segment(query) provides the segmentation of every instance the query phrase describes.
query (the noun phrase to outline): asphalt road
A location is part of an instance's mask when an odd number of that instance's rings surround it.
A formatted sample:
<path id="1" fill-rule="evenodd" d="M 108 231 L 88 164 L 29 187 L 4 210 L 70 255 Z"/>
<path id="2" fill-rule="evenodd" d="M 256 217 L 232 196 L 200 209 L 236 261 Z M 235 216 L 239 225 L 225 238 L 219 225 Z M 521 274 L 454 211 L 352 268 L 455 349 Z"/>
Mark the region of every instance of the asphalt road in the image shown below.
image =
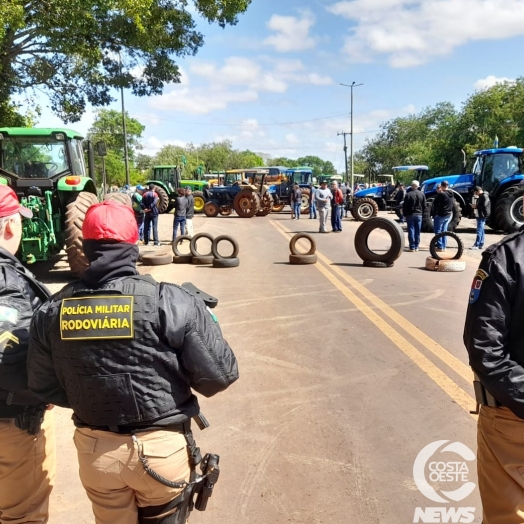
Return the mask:
<path id="1" fill-rule="evenodd" d="M 202 399 L 201 406 L 212 427 L 194 433 L 201 449 L 221 455 L 222 474 L 205 513 L 193 512 L 190 522 L 198 524 L 362 523 L 401 524 L 414 522 L 416 507 L 474 508 L 475 522 L 481 522 L 481 507 L 477 489 L 461 502 L 440 503 L 428 499 L 417 488 L 413 474 L 414 461 L 422 448 L 435 441 L 461 442 L 475 451 L 475 416 L 468 413 L 474 406 L 471 375 L 462 341 L 462 331 L 470 285 L 480 259 L 479 252 L 466 251 L 467 269 L 462 273 L 432 273 L 423 268 L 431 235 L 424 235 L 421 252 L 403 254 L 391 269 L 364 268 L 355 253 L 353 239 L 358 223 L 345 219 L 341 234 L 319 235 L 317 222 L 306 218 L 293 222 L 285 212 L 263 218 L 196 217 L 194 230 L 233 235 L 240 244 L 241 267 L 228 269 L 173 264 L 139 269 L 161 280 L 179 283 L 190 281 L 220 299 L 216 312 L 224 333 L 239 360 L 240 378 L 229 390 L 211 399 Z M 78 479 L 76 453 L 72 442 L 73 428 L 68 410 L 55 409 L 58 429 L 58 480 L 53 494 L 51 524 L 94 523 L 90 506 Z M 320 262 L 309 266 L 288 265 L 289 237 L 298 230 L 314 234 Z M 70 279 L 61 261 L 52 266 L 33 266 L 34 272 L 56 292 Z M 169 252 L 172 216 L 161 216 L 161 246 L 156 252 Z M 429 484 L 436 490 L 450 491 L 464 482 L 444 482 L 442 478 Z M 475 460 L 465 462 L 467 481 L 476 482 Z M 455 453 L 442 452 L 433 461 L 459 461 Z M 471 229 L 462 233 L 467 246 L 473 244 Z M 373 245 L 387 244 L 387 237 L 377 235 Z M 488 241 L 497 242 L 501 235 L 489 233 Z"/>

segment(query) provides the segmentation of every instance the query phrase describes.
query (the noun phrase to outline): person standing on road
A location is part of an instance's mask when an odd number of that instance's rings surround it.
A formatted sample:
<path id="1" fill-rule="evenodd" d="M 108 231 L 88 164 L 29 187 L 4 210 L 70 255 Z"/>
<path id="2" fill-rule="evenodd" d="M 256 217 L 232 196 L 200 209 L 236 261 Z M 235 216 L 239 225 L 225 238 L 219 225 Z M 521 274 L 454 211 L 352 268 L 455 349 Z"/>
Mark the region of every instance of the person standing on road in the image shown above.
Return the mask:
<path id="1" fill-rule="evenodd" d="M 291 195 L 291 201 L 293 213 L 292 218 L 298 220 L 300 219 L 302 199 L 302 192 L 298 182 L 295 182 Z"/>
<path id="2" fill-rule="evenodd" d="M 344 200 L 342 192 L 338 186 L 337 182 L 333 180 L 331 194 L 332 192 L 331 207 L 331 223 L 333 232 L 342 232 L 341 211 L 342 211 L 341 206 L 343 204 Z"/>
<path id="3" fill-rule="evenodd" d="M 188 208 L 188 201 L 185 190 L 183 188 L 179 188 L 177 192 L 178 192 L 178 196 L 175 200 L 175 212 L 173 226 L 173 235 L 172 240 L 174 241 L 176 239 L 178 226 L 180 228 L 180 234 L 183 235 L 185 234 L 186 219 L 186 215 Z"/>
<path id="4" fill-rule="evenodd" d="M 22 237 L 22 218 L 32 218 L 32 212 L 19 204 L 16 194 L 6 185 L 0 185 L 0 396 L 0 524 L 21 523 L 44 524 L 49 520 L 49 499 L 54 483 L 56 470 L 55 433 L 53 415 L 43 398 L 29 391 L 27 373 L 27 358 L 30 324 L 33 313 L 51 294 L 15 257 Z"/>
<path id="5" fill-rule="evenodd" d="M 185 195 L 187 199 L 188 203 L 188 207 L 186 213 L 186 217 L 185 234 L 193 238 L 194 231 L 193 226 L 193 220 L 195 212 L 194 205 L 194 198 L 192 194 L 192 189 L 188 185 L 185 189 Z"/>
<path id="6" fill-rule="evenodd" d="M 483 508 L 483 524 L 515 524 L 523 522 L 524 478 L 522 474 L 524 465 L 524 447 L 522 443 L 524 424 L 524 327 L 522 316 L 524 309 L 524 267 L 520 262 L 524 255 L 524 230 L 522 229 L 483 251 L 481 262 L 472 282 L 464 332 L 464 343 L 469 355 L 469 362 L 476 376 L 475 393 L 477 404 L 481 406 L 478 421 L 478 445 L 477 458 L 478 482 Z"/>
<path id="7" fill-rule="evenodd" d="M 331 191 L 327 187 L 327 181 L 322 180 L 320 189 L 317 190 L 316 197 L 316 205 L 318 210 L 319 220 L 319 233 L 327 233 L 326 226 L 329 210 L 329 205 L 332 198 Z"/>
<path id="8" fill-rule="evenodd" d="M 415 180 L 411 184 L 411 191 L 408 192 L 405 197 L 403 207 L 403 214 L 406 219 L 407 224 L 409 247 L 409 251 L 414 252 L 419 250 L 421 228 L 422 226 L 422 217 L 426 204 L 425 195 L 419 190 L 419 181 Z"/>
<path id="9" fill-rule="evenodd" d="M 89 207 L 83 225 L 83 248 L 90 265 L 82 274 L 82 279 L 69 284 L 47 301 L 36 313 L 32 321 L 28 363 L 29 388 L 47 401 L 73 410 L 74 440 L 78 453 L 80 479 L 92 504 L 96 524 L 186 523 L 190 493 L 184 488 L 168 487 L 151 476 L 150 469 L 170 481 L 187 483 L 200 459 L 190 426 L 191 419 L 199 414 L 199 403 L 191 389 L 208 398 L 228 388 L 238 377 L 237 363 L 233 352 L 223 337 L 216 318 L 201 300 L 177 285 L 157 282 L 150 276 L 140 276 L 136 268 L 139 252 L 136 243 L 138 237 L 130 208 L 114 201 L 106 201 Z M 148 462 L 147 471 L 140 457 Z"/>
<path id="10" fill-rule="evenodd" d="M 316 195 L 317 189 L 312 185 L 314 184 L 310 184 L 309 187 L 310 191 L 309 200 L 309 215 L 310 213 L 309 219 L 317 219 L 316 197 Z"/>
<path id="11" fill-rule="evenodd" d="M 400 184 L 396 195 L 395 196 L 396 207 L 395 208 L 395 212 L 398 218 L 398 222 L 401 224 L 405 223 L 403 212 L 403 202 L 405 198 L 406 194 L 405 184 Z"/>
<path id="12" fill-rule="evenodd" d="M 132 207 L 134 212 L 135 218 L 137 224 L 139 235 L 139 240 L 142 241 L 144 240 L 144 211 L 142 207 L 142 196 L 144 191 L 144 187 L 140 185 L 137 185 L 135 191 L 131 194 Z"/>
<path id="13" fill-rule="evenodd" d="M 447 181 L 443 181 L 437 191 L 437 195 L 432 203 L 431 214 L 434 220 L 434 233 L 437 234 L 447 231 L 449 223 L 452 217 L 454 202 L 454 197 Z M 436 252 L 445 252 L 448 239 L 444 236 L 437 241 L 436 248 Z"/>
<path id="14" fill-rule="evenodd" d="M 476 231 L 476 239 L 474 245 L 469 249 L 482 249 L 485 241 L 485 224 L 491 213 L 491 203 L 488 194 L 483 191 L 482 187 L 476 186 L 473 194 L 477 197 L 477 203 L 473 206 L 475 214 L 477 226 Z"/>
<path id="15" fill-rule="evenodd" d="M 144 244 L 148 246 L 151 228 L 152 227 L 153 231 L 154 245 L 159 246 L 160 244 L 158 234 L 158 218 L 159 214 L 158 205 L 159 199 L 158 194 L 154 191 L 155 187 L 153 183 L 149 185 L 149 190 L 143 194 L 142 202 L 142 206 L 144 210 Z"/>

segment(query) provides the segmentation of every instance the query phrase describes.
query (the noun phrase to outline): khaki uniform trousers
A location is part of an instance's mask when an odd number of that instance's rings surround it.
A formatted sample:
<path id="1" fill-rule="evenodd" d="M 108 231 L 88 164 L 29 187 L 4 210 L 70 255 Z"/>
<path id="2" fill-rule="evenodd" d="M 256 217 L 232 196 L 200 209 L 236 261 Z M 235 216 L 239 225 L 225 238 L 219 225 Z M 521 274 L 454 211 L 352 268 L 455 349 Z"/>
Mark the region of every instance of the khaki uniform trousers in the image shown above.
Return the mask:
<path id="1" fill-rule="evenodd" d="M 483 508 L 484 517 L 483 524 L 524 524 L 524 420 L 514 415 L 512 411 L 507 408 L 496 408 L 481 406 L 478 422 L 478 451 L 477 456 L 479 487 Z"/>
<path id="2" fill-rule="evenodd" d="M 96 524 L 138 524 L 138 507 L 146 507 L 163 505 L 174 499 L 182 490 L 168 487 L 155 480 L 146 473 L 139 460 L 136 447 L 130 435 L 126 435 L 84 428 L 79 428 L 75 431 L 74 440 L 78 454 L 80 479 L 92 504 Z M 183 433 L 159 430 L 150 432 L 138 433 L 137 436 L 142 454 L 148 457 L 149 467 L 170 481 L 189 481 L 191 471 L 186 440 Z"/>
<path id="3" fill-rule="evenodd" d="M 36 435 L 31 435 L 15 426 L 14 419 L 0 419 L 0 524 L 46 524 L 49 519 L 49 499 L 55 479 L 56 469 L 56 456 L 54 419 L 52 411 L 46 411 L 44 419 L 40 432 Z"/>

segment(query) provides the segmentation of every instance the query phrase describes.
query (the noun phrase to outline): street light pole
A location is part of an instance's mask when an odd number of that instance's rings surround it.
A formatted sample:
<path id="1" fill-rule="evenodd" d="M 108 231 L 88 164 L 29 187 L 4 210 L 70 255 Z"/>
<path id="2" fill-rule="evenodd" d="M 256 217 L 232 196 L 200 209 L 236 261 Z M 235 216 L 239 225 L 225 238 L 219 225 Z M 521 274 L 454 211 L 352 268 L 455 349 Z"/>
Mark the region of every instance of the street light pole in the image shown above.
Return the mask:
<path id="1" fill-rule="evenodd" d="M 338 135 L 337 136 L 343 135 L 344 141 L 345 164 L 345 175 L 344 180 L 347 185 L 349 181 L 348 178 L 348 164 L 347 151 L 346 136 L 351 133 L 344 132 L 340 132 L 336 134 Z"/>
<path id="2" fill-rule="evenodd" d="M 351 110 L 350 133 L 350 147 L 351 179 L 351 190 L 353 193 L 354 183 L 354 171 L 353 148 L 353 88 L 364 85 L 362 83 L 358 84 L 354 81 L 349 85 L 340 83 L 340 85 L 351 88 Z"/>

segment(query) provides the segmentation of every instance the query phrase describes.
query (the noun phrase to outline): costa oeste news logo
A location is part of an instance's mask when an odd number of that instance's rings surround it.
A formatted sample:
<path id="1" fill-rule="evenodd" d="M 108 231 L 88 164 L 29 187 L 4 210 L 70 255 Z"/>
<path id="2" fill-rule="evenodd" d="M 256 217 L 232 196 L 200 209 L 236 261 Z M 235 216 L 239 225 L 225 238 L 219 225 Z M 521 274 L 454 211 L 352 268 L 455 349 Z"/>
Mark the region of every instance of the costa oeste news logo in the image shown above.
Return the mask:
<path id="1" fill-rule="evenodd" d="M 447 440 L 439 440 L 425 446 L 416 457 L 413 468 L 413 476 L 417 487 L 424 496 L 433 502 L 441 504 L 449 504 L 453 502 L 460 502 L 470 495 L 476 487 L 475 483 L 469 480 L 472 463 L 476 458 L 474 453 L 464 444 Z M 473 523 L 475 516 L 475 507 L 432 506 L 423 508 L 419 507 L 415 508 L 414 523 Z"/>

